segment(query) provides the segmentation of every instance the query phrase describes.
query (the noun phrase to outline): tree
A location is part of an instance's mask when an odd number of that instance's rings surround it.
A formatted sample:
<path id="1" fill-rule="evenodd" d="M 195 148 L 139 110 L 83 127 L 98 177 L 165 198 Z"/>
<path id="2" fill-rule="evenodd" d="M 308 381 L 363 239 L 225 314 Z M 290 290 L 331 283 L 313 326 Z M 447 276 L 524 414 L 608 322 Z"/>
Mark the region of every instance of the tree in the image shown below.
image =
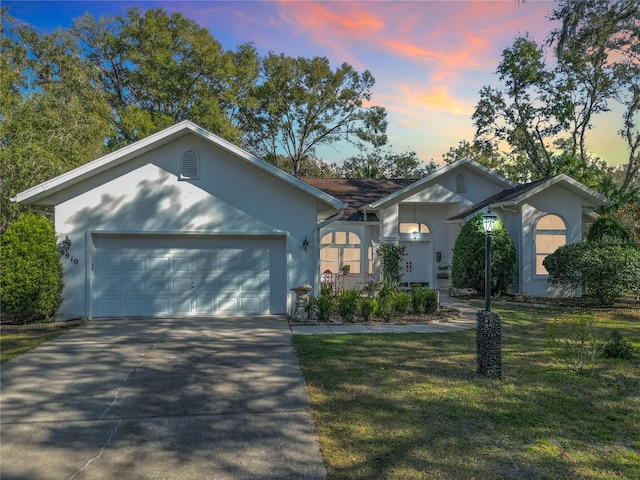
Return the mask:
<path id="1" fill-rule="evenodd" d="M 89 13 L 75 21 L 71 31 L 83 49 L 82 53 L 100 73 L 100 80 L 114 113 L 112 118 L 118 133 L 109 140 L 112 148 L 130 143 L 182 120 L 189 119 L 231 141 L 240 141 L 240 132 L 232 120 L 240 121 L 237 95 L 244 95 L 258 76 L 258 63 L 256 51 L 249 45 L 240 46 L 238 53 L 224 52 L 220 44 L 206 30 L 176 11 L 170 15 L 160 8 L 149 9 L 143 16 L 138 7 L 128 9 L 126 16 L 104 17 L 97 22 Z"/>
<path id="2" fill-rule="evenodd" d="M 261 70 L 262 76 L 260 83 L 255 88 L 252 96 L 256 99 L 256 106 L 246 111 L 244 128 L 246 145 L 262 156 L 274 158 L 281 152 L 290 160 L 289 172 L 296 176 L 300 175 L 304 163 L 314 156 L 317 147 L 343 140 L 362 146 L 370 144 L 377 148 L 386 142 L 386 110 L 378 106 L 364 107 L 371 98 L 371 90 L 375 81 L 370 71 L 359 73 L 346 63 L 332 71 L 327 58 L 293 58 L 271 52 L 262 60 Z"/>
<path id="3" fill-rule="evenodd" d="M 45 321 L 57 311 L 62 299 L 62 272 L 56 242 L 55 234 L 50 222 L 43 215 L 25 214 L 9 226 L 1 237 L 2 262 L 0 264 L 0 309 L 3 317 L 22 323 Z"/>
<path id="4" fill-rule="evenodd" d="M 452 263 L 452 283 L 455 288 L 472 288 L 480 292 L 484 291 L 485 281 L 485 260 L 486 238 L 482 221 L 482 213 L 479 213 L 467 222 L 462 228 L 455 242 Z M 517 260 L 515 247 L 508 233 L 501 222 L 497 222 L 492 233 L 491 272 L 491 289 L 492 295 L 506 293 L 509 287 L 515 280 L 517 272 Z"/>
<path id="5" fill-rule="evenodd" d="M 368 153 L 352 157 L 344 161 L 341 170 L 342 176 L 349 178 L 421 178 L 430 174 L 436 170 L 437 166 L 433 161 L 427 164 L 418 159 L 416 152 L 412 151 L 397 153 L 392 152 L 392 147 L 389 147 L 385 150 L 378 148 Z"/>
<path id="6" fill-rule="evenodd" d="M 602 98 L 616 100 L 625 107 L 620 135 L 627 141 L 629 151 L 624 178 L 619 188 L 623 191 L 628 189 L 637 178 L 640 167 L 640 127 L 637 122 L 640 105 L 640 21 L 640 3 L 623 0 L 561 0 L 549 18 L 553 21 L 560 20 L 562 25 L 551 32 L 548 43 L 556 45 L 556 55 L 561 65 L 566 65 L 579 75 L 583 73 L 581 84 L 590 102 L 597 106 Z M 584 123 L 581 128 L 588 129 L 588 124 Z"/>
<path id="7" fill-rule="evenodd" d="M 2 115 L 0 123 L 0 154 L 2 158 L 0 169 L 0 231 L 4 231 L 24 208 L 9 201 L 17 193 L 102 155 L 105 151 L 104 139 L 112 132 L 109 121 L 110 108 L 102 91 L 98 88 L 95 70 L 80 55 L 72 38 L 63 32 L 41 35 L 28 26 L 19 24 L 3 10 L 2 15 L 1 55 L 0 100 Z"/>

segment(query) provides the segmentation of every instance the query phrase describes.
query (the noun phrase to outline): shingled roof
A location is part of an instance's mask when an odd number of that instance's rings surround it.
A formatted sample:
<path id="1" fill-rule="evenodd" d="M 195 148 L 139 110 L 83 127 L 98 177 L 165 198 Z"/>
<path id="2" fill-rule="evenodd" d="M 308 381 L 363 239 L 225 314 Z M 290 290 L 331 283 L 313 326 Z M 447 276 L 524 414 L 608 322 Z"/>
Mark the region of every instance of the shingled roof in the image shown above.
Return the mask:
<path id="1" fill-rule="evenodd" d="M 305 182 L 337 199 L 349 204 L 341 220 L 362 220 L 363 216 L 359 210 L 362 207 L 379 200 L 416 181 L 416 179 L 378 179 L 368 178 L 364 179 L 350 178 L 300 178 Z"/>

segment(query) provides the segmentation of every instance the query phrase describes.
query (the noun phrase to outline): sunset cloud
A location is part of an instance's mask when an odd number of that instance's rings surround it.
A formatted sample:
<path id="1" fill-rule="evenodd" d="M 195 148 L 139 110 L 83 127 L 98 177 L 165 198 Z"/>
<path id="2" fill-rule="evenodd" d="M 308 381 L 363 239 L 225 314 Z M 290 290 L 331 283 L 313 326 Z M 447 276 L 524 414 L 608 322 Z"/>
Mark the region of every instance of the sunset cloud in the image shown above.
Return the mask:
<path id="1" fill-rule="evenodd" d="M 150 8 L 162 8 L 169 12 L 179 12 L 206 28 L 228 50 L 235 50 L 239 44 L 252 42 L 261 55 L 273 51 L 290 56 L 326 56 L 334 67 L 346 62 L 359 71 L 368 70 L 376 77 L 371 104 L 384 106 L 388 112 L 390 141 L 394 147 L 416 151 L 421 158 L 438 160 L 443 153 L 463 139 L 471 140 L 473 136 L 472 114 L 478 99 L 478 92 L 483 85 L 496 85 L 495 71 L 504 49 L 510 47 L 517 36 L 528 35 L 541 45 L 554 25 L 545 17 L 555 3 L 550 1 L 480 0 L 458 1 L 440 0 L 400 1 L 262 1 L 201 0 L 169 1 L 150 0 L 138 3 L 143 12 Z M 86 10 L 96 18 L 124 14 L 134 3 L 127 1 L 53 1 L 3 0 L 11 14 L 41 31 L 53 31 L 59 27 L 66 28 Z M 624 158 L 624 143 L 617 134 L 620 113 L 614 118 L 601 114 L 589 137 L 593 151 L 610 160 Z M 327 150 L 328 160 L 344 159 L 347 150 L 335 146 Z"/>

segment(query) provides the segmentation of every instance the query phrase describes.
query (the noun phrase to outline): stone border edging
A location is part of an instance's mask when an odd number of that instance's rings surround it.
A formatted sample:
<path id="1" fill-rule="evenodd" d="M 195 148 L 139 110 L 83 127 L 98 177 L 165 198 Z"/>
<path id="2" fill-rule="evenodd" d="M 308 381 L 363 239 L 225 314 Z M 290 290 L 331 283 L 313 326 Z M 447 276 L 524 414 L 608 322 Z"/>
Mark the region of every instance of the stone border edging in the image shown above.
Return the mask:
<path id="1" fill-rule="evenodd" d="M 89 319 L 84 318 L 82 319 L 73 320 L 58 322 L 53 322 L 30 324 L 17 325 L 7 324 L 0 325 L 0 331 L 15 331 L 38 330 L 43 330 L 69 326 L 76 326 L 85 324 L 89 322 Z"/>

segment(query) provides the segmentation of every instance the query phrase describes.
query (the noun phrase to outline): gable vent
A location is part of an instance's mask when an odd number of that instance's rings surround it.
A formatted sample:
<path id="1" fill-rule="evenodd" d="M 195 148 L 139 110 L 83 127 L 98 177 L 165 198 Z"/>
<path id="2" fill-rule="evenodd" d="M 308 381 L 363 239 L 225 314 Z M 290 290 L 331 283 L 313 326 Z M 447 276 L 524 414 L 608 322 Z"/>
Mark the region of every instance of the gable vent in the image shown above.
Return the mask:
<path id="1" fill-rule="evenodd" d="M 182 158 L 182 165 L 180 179 L 199 179 L 199 158 L 198 153 L 194 150 L 188 150 L 183 153 Z"/>

